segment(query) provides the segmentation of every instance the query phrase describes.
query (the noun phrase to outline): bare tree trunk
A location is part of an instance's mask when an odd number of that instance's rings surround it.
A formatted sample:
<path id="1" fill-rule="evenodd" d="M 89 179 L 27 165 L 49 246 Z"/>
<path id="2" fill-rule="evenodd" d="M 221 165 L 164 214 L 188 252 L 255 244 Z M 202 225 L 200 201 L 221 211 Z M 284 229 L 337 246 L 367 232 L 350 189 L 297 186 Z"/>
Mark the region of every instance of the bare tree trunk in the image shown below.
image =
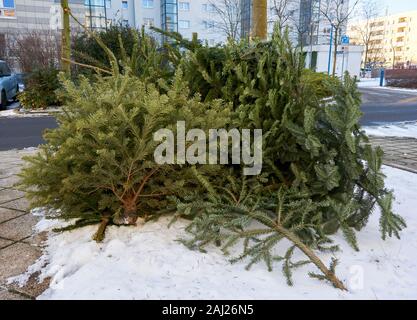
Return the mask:
<path id="1" fill-rule="evenodd" d="M 367 43 L 365 46 L 365 53 L 364 64 L 364 68 L 366 68 L 367 67 L 368 59 L 369 46 Z"/>
<path id="2" fill-rule="evenodd" d="M 333 61 L 333 68 L 332 75 L 334 76 L 336 75 L 337 59 L 338 41 L 339 30 L 337 28 L 335 31 L 334 44 Z"/>
<path id="3" fill-rule="evenodd" d="M 253 37 L 263 40 L 267 40 L 267 0 L 253 0 Z"/>
<path id="4" fill-rule="evenodd" d="M 72 73 L 71 72 L 71 66 L 70 62 L 69 62 L 71 58 L 70 35 L 70 29 L 69 10 L 68 0 L 61 0 L 61 5 L 63 12 L 63 19 L 62 42 L 62 58 L 64 58 L 61 62 L 62 66 L 62 70 L 68 74 Z"/>

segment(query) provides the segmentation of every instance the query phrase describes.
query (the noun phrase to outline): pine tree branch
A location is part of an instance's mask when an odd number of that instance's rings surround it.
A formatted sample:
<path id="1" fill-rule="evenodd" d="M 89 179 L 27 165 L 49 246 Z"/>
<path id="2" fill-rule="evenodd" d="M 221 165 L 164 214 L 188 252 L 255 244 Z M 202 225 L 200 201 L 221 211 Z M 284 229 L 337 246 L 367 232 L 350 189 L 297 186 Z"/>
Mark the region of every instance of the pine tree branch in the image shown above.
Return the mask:
<path id="1" fill-rule="evenodd" d="M 336 277 L 335 273 L 328 269 L 320 259 L 314 253 L 311 249 L 302 242 L 300 238 L 281 225 L 276 222 L 272 228 L 289 240 L 307 256 L 317 267 L 332 284 L 337 288 L 344 291 L 347 291 L 347 289 L 341 281 Z"/>

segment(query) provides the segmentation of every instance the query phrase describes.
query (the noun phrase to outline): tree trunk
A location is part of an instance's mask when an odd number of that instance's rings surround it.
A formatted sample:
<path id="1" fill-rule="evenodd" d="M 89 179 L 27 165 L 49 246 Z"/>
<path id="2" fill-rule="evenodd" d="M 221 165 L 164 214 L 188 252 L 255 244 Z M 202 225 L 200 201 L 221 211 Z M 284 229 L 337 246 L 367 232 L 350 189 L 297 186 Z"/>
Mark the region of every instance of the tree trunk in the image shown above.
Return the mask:
<path id="1" fill-rule="evenodd" d="M 337 59 L 338 42 L 338 38 L 339 30 L 336 29 L 335 31 L 334 44 L 333 61 L 333 68 L 332 75 L 334 76 L 336 75 Z"/>
<path id="2" fill-rule="evenodd" d="M 114 223 L 118 225 L 135 225 L 138 218 L 138 215 L 137 210 L 138 212 L 137 206 L 135 201 L 127 201 L 123 206 L 123 212 L 119 215 L 116 216 L 113 220 Z"/>
<path id="3" fill-rule="evenodd" d="M 369 45 L 367 43 L 365 46 L 365 57 L 364 64 L 364 68 L 367 68 L 368 56 L 369 49 Z"/>
<path id="4" fill-rule="evenodd" d="M 94 234 L 93 239 L 94 240 L 97 242 L 102 242 L 104 238 L 105 234 L 105 231 L 110 221 L 110 218 L 108 217 L 103 217 L 98 229 L 96 233 Z"/>
<path id="5" fill-rule="evenodd" d="M 302 242 L 295 234 L 278 224 L 275 225 L 275 230 L 293 243 L 298 248 L 312 261 L 328 280 L 332 283 L 334 287 L 347 292 L 347 288 L 344 285 L 336 276 L 332 271 L 328 269 L 320 259 L 315 255 L 313 251 Z"/>
<path id="6" fill-rule="evenodd" d="M 252 5 L 253 11 L 253 37 L 262 40 L 266 40 L 267 38 L 267 1 L 265 0 L 254 0 Z"/>
<path id="7" fill-rule="evenodd" d="M 71 72 L 71 67 L 70 62 L 71 54 L 70 33 L 70 29 L 69 10 L 68 0 L 61 0 L 61 5 L 63 12 L 63 19 L 62 42 L 62 58 L 64 58 L 61 62 L 62 66 L 62 70 L 69 75 Z"/>

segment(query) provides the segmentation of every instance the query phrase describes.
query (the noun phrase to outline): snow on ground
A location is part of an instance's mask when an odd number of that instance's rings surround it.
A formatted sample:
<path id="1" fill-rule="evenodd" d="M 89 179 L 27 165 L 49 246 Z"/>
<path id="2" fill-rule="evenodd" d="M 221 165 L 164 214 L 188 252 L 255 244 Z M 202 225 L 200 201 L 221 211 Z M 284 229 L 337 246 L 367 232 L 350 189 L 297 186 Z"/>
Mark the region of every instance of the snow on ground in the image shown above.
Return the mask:
<path id="1" fill-rule="evenodd" d="M 358 83 L 358 87 L 361 88 L 376 88 L 389 91 L 399 91 L 403 92 L 416 93 L 417 95 L 417 89 L 393 87 L 386 86 L 386 83 L 384 79 L 384 86 L 380 87 L 380 78 L 361 78 L 359 82 Z"/>
<path id="2" fill-rule="evenodd" d="M 379 87 L 380 85 L 380 79 L 378 78 L 361 78 L 359 82 L 358 81 L 358 86 L 359 88 L 366 87 Z"/>
<path id="3" fill-rule="evenodd" d="M 110 227 L 102 244 L 98 244 L 90 239 L 96 227 L 87 227 L 60 234 L 50 234 L 42 257 L 28 271 L 41 270 L 41 277 L 51 277 L 51 285 L 38 299 L 417 299 L 417 293 L 417 175 L 389 167 L 384 167 L 388 187 L 395 189 L 396 199 L 394 206 L 395 210 L 406 218 L 409 227 L 402 233 L 402 240 L 392 239 L 381 241 L 378 225 L 379 212 L 375 212 L 366 228 L 358 236 L 361 252 L 354 252 L 338 234 L 336 241 L 341 244 L 342 252 L 335 254 L 340 259 L 337 274 L 348 287 L 350 292 L 342 292 L 323 282 L 310 278 L 305 274 L 309 271 L 316 271 L 312 264 L 294 271 L 295 286 L 291 287 L 287 286 L 279 265 L 273 272 L 268 272 L 263 264 L 256 265 L 249 271 L 245 271 L 245 263 L 230 264 L 217 248 L 212 248 L 206 253 L 191 251 L 175 240 L 184 235 L 185 221 L 181 221 L 167 229 L 168 217 L 137 227 Z M 41 229 L 49 229 L 58 222 L 43 220 L 37 226 Z M 320 254 L 321 258 L 329 262 L 332 254 Z M 14 280 L 27 280 L 27 273 Z M 301 259 L 302 254 L 297 252 Z"/>
<path id="4" fill-rule="evenodd" d="M 417 122 L 409 122 L 405 123 L 390 124 L 378 126 L 368 126 L 362 128 L 368 134 L 366 135 L 375 136 L 399 137 L 406 137 L 417 138 Z"/>
<path id="5" fill-rule="evenodd" d="M 20 106 L 19 102 L 14 102 L 9 105 L 6 110 L 0 110 L 0 118 L 3 117 L 9 118 L 22 117 L 39 117 L 48 116 L 51 114 L 61 112 L 62 109 L 58 107 L 50 107 L 45 110 L 30 110 L 24 111 L 26 110 L 22 109 L 19 110 Z"/>
<path id="6" fill-rule="evenodd" d="M 16 111 L 18 110 L 13 109 L 10 109 L 6 110 L 1 110 L 0 113 L 0 117 L 14 117 L 18 116 L 18 115 Z"/>
<path id="7" fill-rule="evenodd" d="M 417 94 L 417 89 L 406 88 L 394 87 L 389 87 L 383 86 L 385 87 L 379 87 L 377 88 L 382 89 L 388 91 L 396 91 L 409 93 L 413 93 Z"/>

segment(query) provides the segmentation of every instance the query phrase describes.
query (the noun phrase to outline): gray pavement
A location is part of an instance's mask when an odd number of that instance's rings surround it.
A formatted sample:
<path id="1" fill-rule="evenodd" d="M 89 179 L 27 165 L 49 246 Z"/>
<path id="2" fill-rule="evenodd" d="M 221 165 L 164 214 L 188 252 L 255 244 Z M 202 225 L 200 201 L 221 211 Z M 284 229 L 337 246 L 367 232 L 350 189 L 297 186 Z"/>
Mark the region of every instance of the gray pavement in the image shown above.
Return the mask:
<path id="1" fill-rule="evenodd" d="M 412 172 L 417 173 L 417 139 L 412 138 L 392 137 L 370 137 L 371 143 L 375 146 L 380 146 L 384 151 L 384 164 Z"/>
<path id="2" fill-rule="evenodd" d="M 361 120 L 361 125 L 371 126 L 389 123 L 412 121 L 417 121 L 417 89 L 415 92 L 376 88 L 361 88 L 359 89 L 362 94 L 362 102 L 361 109 L 364 114 Z"/>
<path id="3" fill-rule="evenodd" d="M 54 117 L 46 116 L 44 117 L 29 117 L 25 118 L 21 117 L 11 118 L 0 118 L 0 151 L 8 150 L 16 148 L 19 149 L 30 147 L 36 147 L 44 142 L 42 135 L 45 129 L 58 127 Z"/>
<path id="4" fill-rule="evenodd" d="M 28 202 L 25 198 L 24 192 L 20 191 L 15 185 L 18 180 L 18 176 L 16 174 L 20 171 L 23 164 L 22 157 L 33 153 L 36 151 L 23 150 L 19 151 L 15 150 L 0 152 L 0 300 L 33 299 L 45 290 L 48 285 L 47 281 L 41 284 L 38 283 L 36 276 L 31 277 L 26 286 L 20 287 L 15 284 L 7 284 L 7 278 L 24 273 L 30 265 L 34 263 L 41 255 L 41 249 L 42 241 L 46 239 L 46 234 L 34 234 L 33 228 L 39 219 L 28 212 Z"/>

